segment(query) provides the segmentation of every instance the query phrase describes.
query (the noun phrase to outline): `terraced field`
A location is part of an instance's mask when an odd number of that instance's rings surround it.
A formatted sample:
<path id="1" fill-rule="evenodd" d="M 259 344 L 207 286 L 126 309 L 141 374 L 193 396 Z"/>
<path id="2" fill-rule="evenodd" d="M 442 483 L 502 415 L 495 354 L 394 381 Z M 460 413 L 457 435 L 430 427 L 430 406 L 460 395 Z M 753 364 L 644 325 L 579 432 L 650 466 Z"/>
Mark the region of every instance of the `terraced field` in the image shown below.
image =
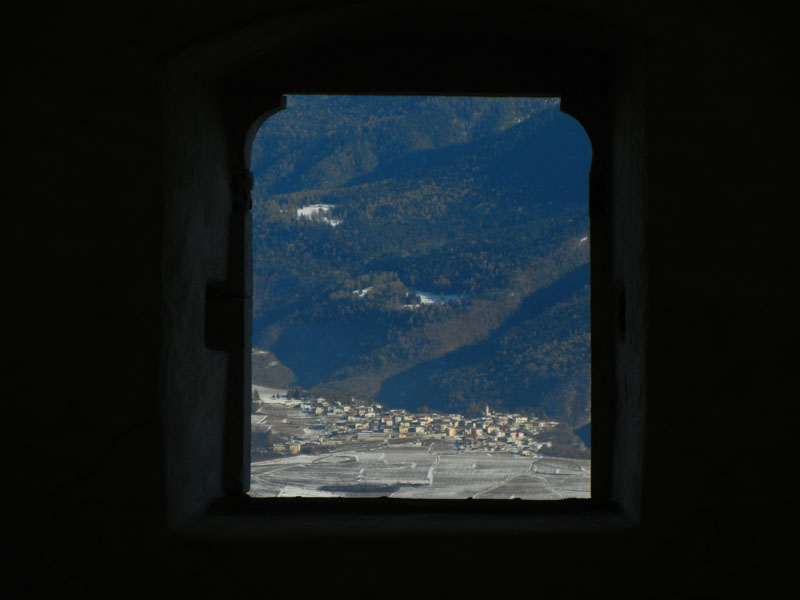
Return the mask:
<path id="1" fill-rule="evenodd" d="M 563 498 L 588 498 L 590 494 L 590 461 L 547 457 L 522 457 L 507 453 L 462 453 L 447 449 L 445 444 L 425 446 L 398 446 L 362 443 L 324 455 L 296 455 L 252 463 L 252 481 L 250 495 L 256 497 L 298 496 L 305 497 L 381 497 L 443 499 L 458 499 L 473 498 L 551 500 Z"/>

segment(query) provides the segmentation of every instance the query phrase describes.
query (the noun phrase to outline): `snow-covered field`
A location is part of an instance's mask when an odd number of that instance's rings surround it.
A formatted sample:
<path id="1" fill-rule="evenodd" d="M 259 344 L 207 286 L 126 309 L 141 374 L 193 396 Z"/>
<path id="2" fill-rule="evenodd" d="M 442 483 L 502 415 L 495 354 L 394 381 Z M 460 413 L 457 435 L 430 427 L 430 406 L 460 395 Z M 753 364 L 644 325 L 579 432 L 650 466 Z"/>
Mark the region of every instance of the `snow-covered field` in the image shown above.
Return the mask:
<path id="1" fill-rule="evenodd" d="M 254 384 L 253 389 L 257 391 L 261 402 L 269 404 L 284 405 L 288 402 L 286 397 L 287 389 L 270 388 L 262 386 L 255 386 Z"/>
<path id="2" fill-rule="evenodd" d="M 521 457 L 508 453 L 463 453 L 428 447 L 390 446 L 363 443 L 357 447 L 322 455 L 299 455 L 252 463 L 250 495 L 256 497 L 294 496 L 309 497 L 324 496 L 357 497 L 382 496 L 402 498 L 436 498 L 441 499 L 490 498 L 553 499 L 590 497 L 590 461 L 547 457 Z"/>
<path id="3" fill-rule="evenodd" d="M 315 205 L 310 205 L 299 208 L 296 211 L 297 218 L 305 218 L 310 219 L 318 215 L 330 213 L 334 207 L 334 205 L 328 204 L 313 204 Z M 333 226 L 341 224 L 342 220 L 338 219 L 334 219 L 327 216 L 320 216 L 321 220 Z"/>
<path id="4" fill-rule="evenodd" d="M 454 301 L 458 302 L 462 300 L 462 295 L 450 294 L 448 295 L 431 292 L 419 291 L 419 289 L 416 293 L 420 298 L 422 304 L 432 304 L 436 303 L 440 304 Z"/>
<path id="5" fill-rule="evenodd" d="M 405 307 L 414 308 L 420 305 L 435 304 L 442 304 L 450 302 L 460 302 L 463 297 L 462 295 L 452 294 L 438 294 L 438 293 L 416 290 L 414 293 L 420 297 L 420 304 L 406 304 Z M 360 298 L 364 298 L 372 290 L 372 286 L 370 286 L 365 288 L 351 291 Z"/>

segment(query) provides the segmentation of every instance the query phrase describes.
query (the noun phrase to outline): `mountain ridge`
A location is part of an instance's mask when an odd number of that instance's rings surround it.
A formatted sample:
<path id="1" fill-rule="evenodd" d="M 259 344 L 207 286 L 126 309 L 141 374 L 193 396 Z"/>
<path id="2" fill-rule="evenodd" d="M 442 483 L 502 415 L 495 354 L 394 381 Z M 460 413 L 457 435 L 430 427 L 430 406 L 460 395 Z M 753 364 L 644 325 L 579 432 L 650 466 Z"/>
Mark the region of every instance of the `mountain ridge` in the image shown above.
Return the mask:
<path id="1" fill-rule="evenodd" d="M 254 346 L 270 351 L 303 388 L 400 404 L 397 388 L 418 389 L 424 398 L 408 405 L 473 410 L 476 403 L 514 407 L 563 419 L 578 428 L 590 421 L 588 312 L 589 308 L 588 177 L 591 149 L 580 124 L 558 111 L 555 100 L 429 98 L 335 97 L 334 107 L 320 108 L 331 98 L 293 97 L 286 110 L 268 120 L 254 141 Z M 575 293 L 568 311 L 562 297 L 539 307 L 554 320 L 525 318 L 525 308 L 561 282 Z M 419 289 L 433 294 L 458 294 L 460 302 L 419 304 Z M 507 370 L 524 364 L 526 372 L 507 392 L 491 387 L 513 380 Z M 571 319 L 586 329 L 578 333 L 562 325 Z M 325 204 L 324 218 L 306 207 Z M 554 397 L 570 398 L 561 409 Z M 419 376 L 426 368 L 436 376 Z M 550 348 L 546 357 L 536 348 Z M 336 114 L 329 124 L 322 117 Z M 422 122 L 431 132 L 423 136 Z"/>

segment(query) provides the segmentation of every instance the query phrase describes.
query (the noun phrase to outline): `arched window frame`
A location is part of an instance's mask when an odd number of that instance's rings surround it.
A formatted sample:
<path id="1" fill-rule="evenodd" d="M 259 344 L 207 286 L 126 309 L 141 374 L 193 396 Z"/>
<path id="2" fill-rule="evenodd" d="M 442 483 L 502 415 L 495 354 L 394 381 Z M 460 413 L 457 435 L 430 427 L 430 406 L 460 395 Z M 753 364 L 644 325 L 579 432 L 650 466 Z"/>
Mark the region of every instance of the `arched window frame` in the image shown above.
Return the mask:
<path id="1" fill-rule="evenodd" d="M 480 528 L 522 534 L 533 531 L 635 526 L 641 512 L 643 421 L 646 397 L 647 337 L 646 221 L 644 194 L 646 163 L 643 105 L 643 59 L 635 41 L 575 41 L 576 33 L 543 35 L 525 48 L 533 56 L 542 57 L 523 74 L 518 63 L 500 69 L 476 62 L 480 57 L 445 57 L 444 65 L 468 64 L 462 72 L 400 70 L 389 76 L 360 77 L 317 69 L 303 72 L 296 65 L 315 56 L 358 53 L 342 41 L 387 49 L 376 36 L 357 37 L 358 19 L 343 32 L 306 46 L 300 41 L 280 42 L 275 23 L 259 24 L 175 56 L 165 74 L 165 228 L 162 258 L 166 273 L 183 272 L 187 277 L 177 282 L 164 277 L 164 349 L 161 362 L 161 397 L 166 426 L 167 494 L 171 521 L 179 528 L 214 506 L 234 530 L 289 531 L 286 518 L 275 521 L 275 510 L 307 521 L 311 511 L 323 529 L 336 520 L 339 527 L 368 534 L 380 517 L 379 531 L 400 533 L 431 525 L 430 514 L 449 515 L 459 524 L 445 526 L 443 533 L 475 525 L 474 515 L 481 515 Z M 250 346 L 252 275 L 249 154 L 253 136 L 265 119 L 283 107 L 283 93 L 406 94 L 560 96 L 562 109 L 582 123 L 594 147 L 590 184 L 593 472 L 591 500 L 547 502 L 465 501 L 399 501 L 303 499 L 248 499 L 249 459 Z M 440 43 L 422 36 L 417 39 L 420 54 L 445 55 Z M 352 70 L 365 69 L 381 54 L 376 53 Z M 315 29 L 303 26 L 308 41 Z M 389 50 L 389 60 L 400 60 Z"/>

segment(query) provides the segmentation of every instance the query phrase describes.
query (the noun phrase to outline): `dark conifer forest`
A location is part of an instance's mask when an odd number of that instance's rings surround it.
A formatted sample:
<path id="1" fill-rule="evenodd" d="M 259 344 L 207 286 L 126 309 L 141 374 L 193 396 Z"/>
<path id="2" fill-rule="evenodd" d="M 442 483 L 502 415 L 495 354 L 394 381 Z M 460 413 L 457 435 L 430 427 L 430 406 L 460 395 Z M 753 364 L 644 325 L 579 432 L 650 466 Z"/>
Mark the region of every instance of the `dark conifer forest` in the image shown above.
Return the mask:
<path id="1" fill-rule="evenodd" d="M 254 382 L 261 385 L 294 386 L 328 397 L 374 399 L 390 407 L 423 408 L 473 414 L 485 407 L 549 417 L 578 428 L 590 422 L 590 322 L 588 184 L 591 150 L 587 135 L 575 120 L 559 111 L 558 99 L 411 97 L 288 96 L 286 109 L 266 121 L 253 144 L 254 318 Z"/>

